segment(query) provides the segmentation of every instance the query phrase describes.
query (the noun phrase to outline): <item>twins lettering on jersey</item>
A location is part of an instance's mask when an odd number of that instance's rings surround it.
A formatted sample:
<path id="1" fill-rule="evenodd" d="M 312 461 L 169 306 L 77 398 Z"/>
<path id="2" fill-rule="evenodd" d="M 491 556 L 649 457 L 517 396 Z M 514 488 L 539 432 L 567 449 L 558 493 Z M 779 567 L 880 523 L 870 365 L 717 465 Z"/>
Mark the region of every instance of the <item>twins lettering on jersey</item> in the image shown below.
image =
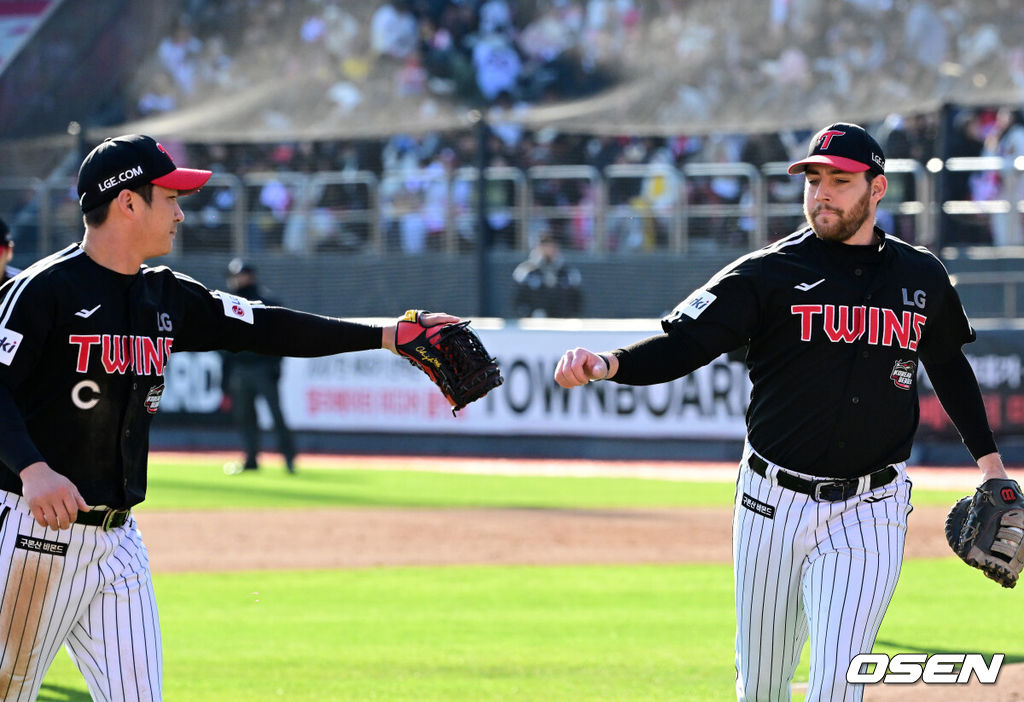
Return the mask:
<path id="1" fill-rule="evenodd" d="M 124 374 L 130 370 L 136 375 L 163 375 L 165 364 L 171 353 L 173 342 L 173 337 L 158 337 L 154 338 L 143 336 L 109 334 L 69 335 L 69 343 L 78 347 L 76 369 L 78 373 L 87 373 L 94 350 L 98 351 L 103 368 L 109 374 Z"/>
<path id="2" fill-rule="evenodd" d="M 896 346 L 913 351 L 917 349 L 927 318 L 924 314 L 907 311 L 897 312 L 888 308 L 822 304 L 791 305 L 791 312 L 800 318 L 801 340 L 810 343 L 816 329 L 820 328 L 831 342 L 853 343 L 866 333 L 868 343 L 873 345 Z"/>

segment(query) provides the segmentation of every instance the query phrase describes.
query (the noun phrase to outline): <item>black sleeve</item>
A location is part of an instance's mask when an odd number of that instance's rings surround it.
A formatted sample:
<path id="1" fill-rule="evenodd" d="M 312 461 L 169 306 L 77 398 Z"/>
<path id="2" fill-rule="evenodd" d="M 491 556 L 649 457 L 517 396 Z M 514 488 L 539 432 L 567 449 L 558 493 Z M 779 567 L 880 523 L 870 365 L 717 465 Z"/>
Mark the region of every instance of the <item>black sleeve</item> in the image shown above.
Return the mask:
<path id="1" fill-rule="evenodd" d="M 618 371 L 611 381 L 631 385 L 649 385 L 672 381 L 689 373 L 711 362 L 721 353 L 708 350 L 678 327 L 674 327 L 664 334 L 650 337 L 615 351 L 619 364 Z"/>
<path id="2" fill-rule="evenodd" d="M 929 318 L 919 348 L 919 352 L 922 362 L 931 366 L 940 366 L 962 355 L 962 346 L 975 340 L 977 335 L 971 326 L 956 289 L 949 283 L 947 277 L 947 287 L 938 310 Z"/>
<path id="3" fill-rule="evenodd" d="M 382 348 L 382 328 L 294 310 L 282 307 L 265 307 L 252 310 L 257 323 L 250 325 L 241 325 L 236 334 L 223 348 L 234 351 L 245 350 L 276 356 L 315 357 L 347 352 L 377 349 Z"/>
<path id="4" fill-rule="evenodd" d="M 997 451 L 997 447 L 988 421 L 980 388 L 972 368 L 962 351 L 951 359 L 938 363 L 925 363 L 925 367 L 937 397 L 961 436 L 964 443 L 974 459 Z"/>
<path id="5" fill-rule="evenodd" d="M 0 460 L 18 476 L 21 470 L 33 463 L 45 460 L 31 439 L 23 417 L 10 390 L 4 384 L 0 382 L 0 424 L 3 428 L 3 438 L 0 442 Z"/>
<path id="6" fill-rule="evenodd" d="M 347 352 L 382 348 L 382 328 L 304 312 L 283 307 L 269 306 L 221 291 L 211 291 L 189 277 L 167 271 L 165 275 L 170 293 L 177 298 L 184 320 L 174 339 L 174 349 L 178 351 L 207 351 L 211 350 L 250 351 L 274 356 L 315 357 Z"/>

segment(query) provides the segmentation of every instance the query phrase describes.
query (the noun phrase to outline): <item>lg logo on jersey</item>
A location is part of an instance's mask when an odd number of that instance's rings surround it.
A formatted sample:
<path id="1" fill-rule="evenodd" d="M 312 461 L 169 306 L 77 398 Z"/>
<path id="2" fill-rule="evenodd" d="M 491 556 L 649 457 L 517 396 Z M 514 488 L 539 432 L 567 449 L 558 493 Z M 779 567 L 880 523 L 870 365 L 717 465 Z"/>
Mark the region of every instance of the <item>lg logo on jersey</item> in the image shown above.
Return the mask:
<path id="1" fill-rule="evenodd" d="M 1005 654 L 993 654 L 991 662 L 987 663 L 981 654 L 952 653 L 931 655 L 903 653 L 895 655 L 891 659 L 886 655 L 865 653 L 855 656 L 848 669 L 846 678 L 849 683 L 860 684 L 911 684 L 920 680 L 927 684 L 967 684 L 974 673 L 978 682 L 984 684 L 995 684 Z M 875 666 L 871 672 L 866 672 L 871 665 Z"/>
<path id="2" fill-rule="evenodd" d="M 908 306 L 915 306 L 921 309 L 925 309 L 926 295 L 923 290 L 916 290 L 913 295 L 913 299 L 909 299 L 907 288 L 902 288 L 903 305 Z"/>

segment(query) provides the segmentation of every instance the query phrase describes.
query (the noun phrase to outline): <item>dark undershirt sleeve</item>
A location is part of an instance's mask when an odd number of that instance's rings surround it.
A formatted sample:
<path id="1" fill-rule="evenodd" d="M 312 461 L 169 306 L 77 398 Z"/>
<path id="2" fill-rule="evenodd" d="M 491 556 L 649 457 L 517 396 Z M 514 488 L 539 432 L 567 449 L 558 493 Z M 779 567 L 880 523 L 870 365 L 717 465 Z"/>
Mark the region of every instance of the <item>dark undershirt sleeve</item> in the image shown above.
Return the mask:
<path id="1" fill-rule="evenodd" d="M 677 329 L 672 329 L 669 333 L 653 336 L 620 349 L 614 351 L 619 363 L 618 371 L 611 381 L 629 385 L 651 385 L 675 380 L 709 363 L 721 353 L 706 350 L 685 333 Z"/>
<path id="2" fill-rule="evenodd" d="M 960 434 L 965 445 L 975 460 L 998 450 L 988 421 L 980 388 L 973 370 L 962 351 L 953 357 L 940 363 L 924 364 L 929 378 L 941 404 Z"/>
<path id="3" fill-rule="evenodd" d="M 209 314 L 175 339 L 175 351 L 198 351 L 221 350 L 236 352 L 249 351 L 273 356 L 316 357 L 348 352 L 382 348 L 382 328 L 286 308 L 272 307 L 253 307 L 254 323 L 250 324 L 235 320 L 225 320 L 219 311 Z"/>
<path id="4" fill-rule="evenodd" d="M 20 471 L 32 463 L 45 460 L 32 440 L 20 411 L 11 392 L 4 384 L 0 383 L 0 425 L 4 428 L 0 439 L 0 460 L 19 477 Z"/>
<path id="5" fill-rule="evenodd" d="M 248 350 L 271 355 L 299 357 L 315 357 L 346 352 L 380 349 L 382 342 L 382 327 L 366 325 L 280 307 L 268 307 L 254 310 L 254 314 L 259 316 L 259 323 L 250 327 L 251 336 Z"/>

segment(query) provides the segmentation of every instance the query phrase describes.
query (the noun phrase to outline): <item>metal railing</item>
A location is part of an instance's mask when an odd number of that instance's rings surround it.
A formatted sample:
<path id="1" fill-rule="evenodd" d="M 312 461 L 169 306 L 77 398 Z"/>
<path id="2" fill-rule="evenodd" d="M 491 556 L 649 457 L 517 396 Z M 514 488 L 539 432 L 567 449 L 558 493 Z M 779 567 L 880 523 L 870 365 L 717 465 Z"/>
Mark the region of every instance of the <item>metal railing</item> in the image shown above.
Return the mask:
<path id="1" fill-rule="evenodd" d="M 978 295 L 984 287 L 994 288 L 997 292 L 993 301 L 1000 305 L 1000 311 L 996 314 L 985 314 L 981 316 L 995 316 L 1007 318 L 1017 318 L 1018 300 L 1021 293 L 1021 287 L 1024 283 L 1024 271 L 980 271 L 978 272 L 965 272 L 951 274 L 951 279 L 960 292 L 961 296 L 965 295 L 965 288 L 972 288 L 971 294 Z"/>
<path id="2" fill-rule="evenodd" d="M 506 167 L 486 169 L 486 208 L 494 246 L 526 251 L 544 230 L 560 235 L 566 249 L 583 253 L 682 252 L 730 247 L 756 248 L 803 225 L 802 179 L 786 174 L 786 162 L 771 162 L 758 169 L 747 163 L 691 163 L 680 169 L 664 164 L 615 164 L 599 170 L 591 166 L 536 166 L 525 171 Z M 384 254 L 432 250 L 454 254 L 477 247 L 477 168 L 451 170 L 435 167 L 384 172 L 354 171 L 313 173 L 275 172 L 244 174 L 216 173 L 202 191 L 180 201 L 186 216 L 176 253 L 213 252 L 240 255 L 272 250 L 305 257 L 328 251 Z M 1024 157 L 933 160 L 925 166 L 913 160 L 892 159 L 886 164 L 890 190 L 878 209 L 881 227 L 915 244 L 936 246 L 939 216 L 966 216 L 991 228 L 992 243 L 1000 245 L 1024 244 Z M 19 252 L 42 255 L 81 237 L 82 223 L 72 176 L 47 180 L 0 178 L 0 214 L 12 227 Z M 937 181 L 945 173 L 967 174 L 988 184 L 974 200 L 937 201 Z"/>

